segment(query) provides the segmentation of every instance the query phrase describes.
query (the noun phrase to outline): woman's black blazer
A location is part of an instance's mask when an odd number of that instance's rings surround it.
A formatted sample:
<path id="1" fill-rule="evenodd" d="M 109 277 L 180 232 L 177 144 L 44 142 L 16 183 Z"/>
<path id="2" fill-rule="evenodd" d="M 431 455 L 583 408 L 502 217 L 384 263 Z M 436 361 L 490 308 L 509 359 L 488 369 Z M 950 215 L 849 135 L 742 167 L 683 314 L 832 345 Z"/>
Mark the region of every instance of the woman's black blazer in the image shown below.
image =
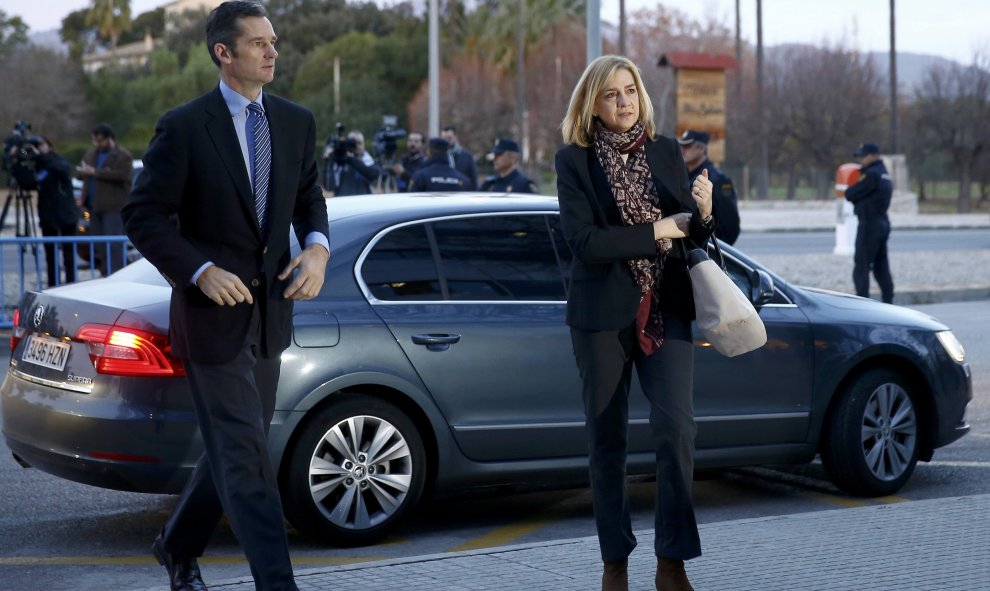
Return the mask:
<path id="1" fill-rule="evenodd" d="M 635 283 L 626 261 L 630 259 L 657 256 L 652 224 L 624 225 L 607 179 L 593 147 L 584 148 L 571 144 L 557 151 L 555 162 L 562 229 L 573 255 L 567 311 L 567 325 L 586 330 L 622 330 L 634 321 L 641 298 L 640 288 Z M 693 214 L 689 228 L 690 240 L 699 245 L 704 245 L 712 231 L 701 224 L 699 211 L 691 195 L 691 185 L 681 152 L 675 140 L 661 135 L 645 144 L 647 160 L 660 198 L 660 207 L 665 217 L 684 211 Z M 667 258 L 659 292 L 661 309 L 666 314 L 676 314 L 687 321 L 694 320 L 694 304 L 687 268 L 676 244 Z"/>

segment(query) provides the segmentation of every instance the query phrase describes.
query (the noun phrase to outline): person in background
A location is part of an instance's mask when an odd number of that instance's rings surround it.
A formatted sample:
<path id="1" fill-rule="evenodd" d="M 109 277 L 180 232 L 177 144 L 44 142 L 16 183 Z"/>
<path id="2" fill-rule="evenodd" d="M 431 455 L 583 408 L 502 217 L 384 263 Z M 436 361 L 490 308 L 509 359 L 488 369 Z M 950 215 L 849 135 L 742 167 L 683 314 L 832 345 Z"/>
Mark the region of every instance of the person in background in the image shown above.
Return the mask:
<path id="1" fill-rule="evenodd" d="M 450 166 L 460 172 L 468 178 L 468 185 L 464 190 L 476 190 L 478 187 L 478 177 L 476 164 L 473 153 L 461 146 L 459 142 L 455 126 L 450 125 L 445 127 L 441 130 L 441 137 L 449 143 L 448 158 Z"/>
<path id="2" fill-rule="evenodd" d="M 518 144 L 514 141 L 506 138 L 498 138 L 492 150 L 488 155 L 488 159 L 492 161 L 496 174 L 486 178 L 481 187 L 481 191 L 497 192 L 538 193 L 538 189 L 533 181 L 523 175 L 518 169 L 518 164 L 520 152 Z"/>
<path id="3" fill-rule="evenodd" d="M 418 132 L 410 132 L 407 136 L 406 140 L 407 152 L 403 156 L 400 161 L 394 164 L 392 169 L 397 181 L 397 189 L 401 192 L 405 192 L 409 190 L 409 185 L 414 174 L 425 164 L 426 160 L 423 134 Z"/>
<path id="4" fill-rule="evenodd" d="M 206 19 L 206 44 L 220 75 L 217 88 L 162 115 L 144 158 L 144 166 L 124 213 L 127 231 L 134 244 L 172 285 L 169 329 L 173 355 L 182 361 L 205 450 L 198 460 L 172 512 L 152 546 L 152 554 L 166 570 L 172 590 L 206 591 L 198 563 L 220 519 L 225 515 L 246 556 L 257 590 L 296 591 L 278 484 L 269 453 L 267 435 L 275 410 L 281 353 L 290 345 L 294 301 L 313 299 L 321 290 L 329 254 L 328 218 L 315 157 L 316 126 L 313 114 L 302 106 L 262 91 L 274 79 L 277 37 L 261 3 L 234 0 L 219 4 Z M 293 257 L 290 247 L 290 230 L 294 232 L 302 251 Z"/>
<path id="5" fill-rule="evenodd" d="M 686 130 L 678 140 L 692 181 L 698 177 L 704 169 L 713 185 L 713 214 L 717 222 L 715 230 L 716 237 L 731 245 L 735 243 L 740 233 L 740 221 L 737 200 L 732 181 L 726 174 L 716 167 L 708 157 L 708 145 L 710 141 L 710 135 L 704 131 Z"/>
<path id="6" fill-rule="evenodd" d="M 42 137 L 38 149 L 37 175 L 39 183 L 37 207 L 40 227 L 43 236 L 75 236 L 80 213 L 73 194 L 71 165 L 66 158 L 58 154 L 52 140 L 47 137 Z M 48 280 L 49 287 L 58 285 L 60 276 L 56 245 L 52 243 L 45 243 Z M 76 282 L 75 246 L 71 243 L 64 243 L 61 248 L 65 271 L 65 283 Z"/>
<path id="7" fill-rule="evenodd" d="M 449 144 L 444 138 L 434 137 L 428 141 L 428 160 L 412 177 L 409 187 L 410 192 L 435 192 L 466 191 L 469 182 L 468 178 L 449 164 L 448 155 Z"/>
<path id="8" fill-rule="evenodd" d="M 692 397 L 694 343 L 690 329 L 695 310 L 687 265 L 675 241 L 681 239 L 702 247 L 713 233 L 712 184 L 704 172 L 692 183 L 676 140 L 656 134 L 652 105 L 636 65 L 624 56 L 605 55 L 589 63 L 572 93 L 562 125 L 564 145 L 555 156 L 562 232 L 573 254 L 566 320 L 570 328 L 575 358 L 582 381 L 594 512 L 603 565 L 602 591 L 628 591 L 628 558 L 637 544 L 632 530 L 626 476 L 628 401 L 633 366 L 651 407 L 649 419 L 656 462 L 655 554 L 657 558 L 656 588 L 663 591 L 692 591 L 683 562 L 701 555 L 700 539 L 691 497 L 695 432 Z"/>
<path id="9" fill-rule="evenodd" d="M 363 133 L 355 130 L 348 133 L 346 139 L 342 141 L 333 155 L 331 162 L 332 172 L 326 176 L 330 184 L 326 188 L 336 196 L 366 195 L 374 192 L 372 188 L 381 174 L 381 170 L 370 153 L 366 151 Z"/>
<path id="10" fill-rule="evenodd" d="M 83 204 L 90 213 L 89 235 L 97 236 L 113 236 L 125 234 L 121 213 L 130 193 L 133 169 L 133 159 L 130 153 L 117 143 L 114 131 L 108 124 L 102 123 L 92 128 L 91 139 L 94 147 L 85 154 L 82 164 L 75 169 L 75 176 L 84 181 Z M 123 244 L 115 243 L 108 249 L 97 246 L 95 252 L 96 264 L 104 276 L 125 265 Z"/>
<path id="11" fill-rule="evenodd" d="M 857 295 L 869 298 L 869 276 L 871 268 L 881 291 L 881 300 L 886 303 L 892 303 L 894 295 L 894 286 L 888 259 L 887 244 L 891 230 L 888 214 L 893 192 L 891 178 L 880 156 L 879 146 L 872 143 L 864 143 L 853 153 L 861 167 L 859 180 L 845 190 L 845 197 L 854 207 L 854 212 L 858 219 L 857 235 L 855 245 L 853 279 Z"/>

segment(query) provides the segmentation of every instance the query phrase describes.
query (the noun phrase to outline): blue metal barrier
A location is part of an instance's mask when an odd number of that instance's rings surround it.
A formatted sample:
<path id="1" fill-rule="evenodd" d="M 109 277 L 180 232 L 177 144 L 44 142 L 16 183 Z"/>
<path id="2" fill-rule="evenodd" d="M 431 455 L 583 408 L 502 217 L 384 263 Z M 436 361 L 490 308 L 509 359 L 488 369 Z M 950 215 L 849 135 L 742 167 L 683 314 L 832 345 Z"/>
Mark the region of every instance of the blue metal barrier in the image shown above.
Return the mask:
<path id="1" fill-rule="evenodd" d="M 127 265 L 129 239 L 125 236 L 95 236 L 81 235 L 66 237 L 0 237 L 0 328 L 10 328 L 13 324 L 13 313 L 26 290 L 43 290 L 47 285 L 47 263 L 45 245 L 52 245 L 58 269 L 54 277 L 56 286 L 61 285 L 63 272 L 67 268 L 63 249 L 66 244 L 72 244 L 72 266 L 76 282 L 100 277 L 100 261 L 106 261 L 106 275 Z M 88 269 L 88 278 L 84 273 Z"/>

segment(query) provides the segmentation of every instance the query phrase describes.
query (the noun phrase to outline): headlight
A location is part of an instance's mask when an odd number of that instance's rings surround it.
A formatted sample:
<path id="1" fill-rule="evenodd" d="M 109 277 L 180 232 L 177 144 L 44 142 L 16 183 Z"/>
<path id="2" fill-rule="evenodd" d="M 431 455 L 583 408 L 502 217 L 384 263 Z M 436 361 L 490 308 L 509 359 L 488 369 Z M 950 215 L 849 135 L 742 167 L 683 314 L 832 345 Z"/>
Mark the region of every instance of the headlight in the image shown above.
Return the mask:
<path id="1" fill-rule="evenodd" d="M 963 346 L 950 330 L 937 332 L 936 335 L 947 353 L 956 363 L 962 364 L 965 360 L 965 352 Z"/>

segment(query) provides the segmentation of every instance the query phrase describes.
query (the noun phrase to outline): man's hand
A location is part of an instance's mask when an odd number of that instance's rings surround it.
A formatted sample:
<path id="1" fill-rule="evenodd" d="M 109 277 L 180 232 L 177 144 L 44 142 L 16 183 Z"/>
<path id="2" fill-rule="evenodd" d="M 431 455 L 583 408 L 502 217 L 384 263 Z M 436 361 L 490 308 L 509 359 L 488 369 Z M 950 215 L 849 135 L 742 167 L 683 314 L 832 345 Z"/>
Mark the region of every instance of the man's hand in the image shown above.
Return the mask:
<path id="1" fill-rule="evenodd" d="M 299 300 L 310 300 L 318 294 L 323 285 L 327 262 L 329 258 L 329 253 L 322 245 L 312 244 L 301 252 L 298 256 L 293 259 L 278 277 L 280 281 L 288 278 L 294 270 L 298 268 L 299 272 L 283 294 L 286 299 Z"/>
<path id="2" fill-rule="evenodd" d="M 206 296 L 218 305 L 226 305 L 233 306 L 239 303 L 246 302 L 253 305 L 253 297 L 249 290 L 237 276 L 214 265 L 210 265 L 203 271 L 196 284 Z"/>

